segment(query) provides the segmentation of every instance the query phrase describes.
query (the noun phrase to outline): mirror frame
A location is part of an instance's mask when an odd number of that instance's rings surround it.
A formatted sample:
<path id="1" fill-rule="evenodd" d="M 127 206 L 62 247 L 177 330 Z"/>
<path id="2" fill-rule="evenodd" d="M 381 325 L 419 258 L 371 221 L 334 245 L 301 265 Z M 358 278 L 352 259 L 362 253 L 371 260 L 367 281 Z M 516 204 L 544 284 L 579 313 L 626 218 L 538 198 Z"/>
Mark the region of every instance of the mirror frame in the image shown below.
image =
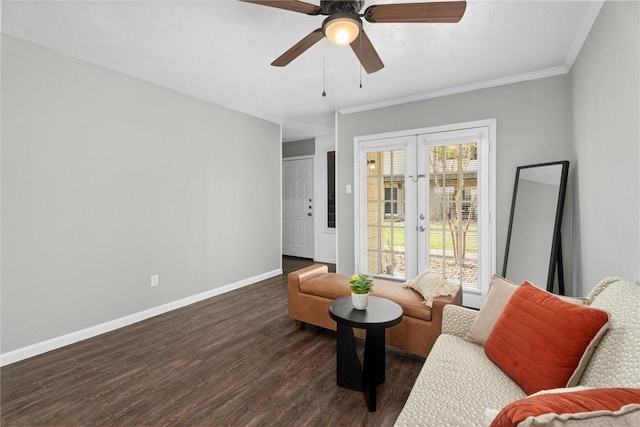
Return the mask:
<path id="1" fill-rule="evenodd" d="M 556 272 L 556 265 L 558 276 L 558 294 L 565 295 L 562 253 L 561 232 L 561 227 L 569 168 L 569 160 L 558 161 L 527 165 L 517 167 L 516 172 L 511 207 L 504 259 L 502 274 L 503 277 L 507 278 L 507 269 L 509 252 L 512 234 L 512 229 L 515 210 L 516 206 L 517 194 L 520 172 L 525 169 L 558 165 L 562 165 L 559 187 L 552 240 L 551 251 L 549 260 L 548 273 L 546 287 L 546 291 L 553 292 Z"/>

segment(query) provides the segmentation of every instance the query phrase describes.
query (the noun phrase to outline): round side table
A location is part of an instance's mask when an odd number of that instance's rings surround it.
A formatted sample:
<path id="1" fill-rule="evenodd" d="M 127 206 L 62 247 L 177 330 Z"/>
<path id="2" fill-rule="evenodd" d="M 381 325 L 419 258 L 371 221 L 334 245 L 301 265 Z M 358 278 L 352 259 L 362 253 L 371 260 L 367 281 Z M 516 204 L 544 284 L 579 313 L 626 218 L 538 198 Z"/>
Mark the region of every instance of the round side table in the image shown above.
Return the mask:
<path id="1" fill-rule="evenodd" d="M 329 307 L 329 315 L 337 324 L 337 385 L 354 390 L 363 391 L 369 411 L 376 411 L 376 392 L 377 386 L 385 381 L 385 329 L 401 322 L 402 318 L 402 308 L 396 303 L 388 299 L 370 296 L 367 310 L 357 310 L 353 308 L 350 296 L 334 300 Z M 352 327 L 366 329 L 365 350 L 362 366 L 356 352 L 357 350 Z"/>

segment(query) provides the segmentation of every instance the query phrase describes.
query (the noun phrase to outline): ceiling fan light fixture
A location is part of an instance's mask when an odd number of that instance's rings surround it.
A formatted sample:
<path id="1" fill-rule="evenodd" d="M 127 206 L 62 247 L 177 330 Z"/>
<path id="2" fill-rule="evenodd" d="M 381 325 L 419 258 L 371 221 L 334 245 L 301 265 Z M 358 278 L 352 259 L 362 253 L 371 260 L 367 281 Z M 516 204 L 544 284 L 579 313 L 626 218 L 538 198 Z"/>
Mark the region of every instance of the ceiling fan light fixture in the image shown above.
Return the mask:
<path id="1" fill-rule="evenodd" d="M 329 17 L 323 24 L 323 32 L 327 39 L 333 44 L 343 46 L 351 43 L 359 36 L 362 26 L 362 24 L 359 18 L 350 16 L 335 16 L 333 17 Z"/>

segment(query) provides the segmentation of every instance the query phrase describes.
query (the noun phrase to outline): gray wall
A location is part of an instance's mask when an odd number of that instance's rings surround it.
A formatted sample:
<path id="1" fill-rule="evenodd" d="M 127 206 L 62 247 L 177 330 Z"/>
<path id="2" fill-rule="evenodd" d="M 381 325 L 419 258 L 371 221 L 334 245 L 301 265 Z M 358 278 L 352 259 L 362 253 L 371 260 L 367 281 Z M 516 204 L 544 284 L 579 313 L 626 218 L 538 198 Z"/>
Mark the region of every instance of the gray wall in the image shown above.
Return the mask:
<path id="1" fill-rule="evenodd" d="M 314 155 L 315 153 L 315 139 L 307 139 L 304 140 L 285 142 L 282 145 L 282 157 L 284 158 L 301 156 Z"/>
<path id="2" fill-rule="evenodd" d="M 280 179 L 281 147 L 279 126 L 187 96 L 2 35 L 2 352 L 7 352 L 281 268 L 280 249 Z M 160 286 L 150 288 L 151 274 L 159 274 Z"/>
<path id="3" fill-rule="evenodd" d="M 639 88 L 640 73 L 639 64 L 640 40 L 638 2 L 606 2 L 603 7 L 571 71 L 571 138 L 573 155 L 576 161 L 574 236 L 576 250 L 574 254 L 574 281 L 584 295 L 604 276 L 617 275 L 636 281 L 640 278 L 639 250 L 639 185 L 640 181 Z"/>
<path id="4" fill-rule="evenodd" d="M 568 75 L 558 76 L 475 91 L 346 115 L 338 115 L 337 143 L 338 171 L 338 271 L 345 273 L 353 272 L 354 266 L 354 205 L 353 194 L 346 194 L 345 189 L 346 184 L 353 185 L 353 139 L 358 136 L 495 118 L 497 139 L 496 155 L 497 239 L 497 273 L 502 270 L 512 193 L 516 167 L 520 165 L 567 159 L 569 155 L 569 116 Z"/>
<path id="5" fill-rule="evenodd" d="M 638 2 L 606 2 L 569 74 L 565 75 L 347 115 L 338 115 L 338 227 L 338 270 L 347 273 L 354 269 L 353 220 L 353 197 L 345 193 L 345 185 L 353 183 L 353 138 L 357 136 L 490 118 L 497 118 L 497 271 L 501 271 L 509 214 L 509 205 L 516 165 L 569 158 L 571 165 L 563 226 L 563 243 L 568 294 L 585 295 L 605 276 L 616 275 L 637 281 L 640 277 L 640 225 L 638 221 L 640 205 L 640 108 L 639 67 L 640 45 Z"/>

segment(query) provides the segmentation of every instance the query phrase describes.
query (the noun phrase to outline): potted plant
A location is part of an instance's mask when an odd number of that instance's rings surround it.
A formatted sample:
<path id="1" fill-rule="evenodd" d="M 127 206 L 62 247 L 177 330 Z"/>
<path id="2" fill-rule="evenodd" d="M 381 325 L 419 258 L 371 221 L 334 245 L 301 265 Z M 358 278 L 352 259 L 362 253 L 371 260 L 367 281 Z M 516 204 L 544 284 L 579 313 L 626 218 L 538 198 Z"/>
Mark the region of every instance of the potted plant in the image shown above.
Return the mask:
<path id="1" fill-rule="evenodd" d="M 352 302 L 355 309 L 360 310 L 365 310 L 368 304 L 368 298 L 370 293 L 373 292 L 373 278 L 365 274 L 355 274 L 351 276 L 350 283 Z"/>

